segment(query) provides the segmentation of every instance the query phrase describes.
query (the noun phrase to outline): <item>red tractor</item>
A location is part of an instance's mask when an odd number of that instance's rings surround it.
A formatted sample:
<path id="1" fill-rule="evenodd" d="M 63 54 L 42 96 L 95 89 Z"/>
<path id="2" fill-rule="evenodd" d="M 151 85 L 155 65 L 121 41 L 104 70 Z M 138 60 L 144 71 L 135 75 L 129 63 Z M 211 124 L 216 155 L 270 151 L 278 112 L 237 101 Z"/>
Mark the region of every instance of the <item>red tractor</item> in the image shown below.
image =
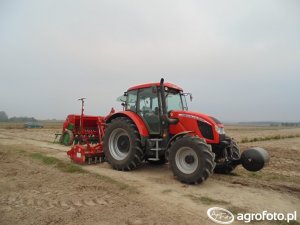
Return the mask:
<path id="1" fill-rule="evenodd" d="M 114 112 L 109 115 L 98 125 L 101 131 L 99 144 L 94 147 L 87 142 L 87 146 L 79 145 L 74 146 L 68 153 L 72 160 L 79 163 L 100 161 L 104 156 L 106 160 L 115 170 L 127 171 L 135 169 L 145 161 L 154 164 L 162 164 L 168 162 L 171 169 L 178 180 L 188 184 L 200 183 L 206 180 L 213 172 L 224 173 L 229 173 L 234 170 L 237 165 L 242 164 L 248 171 L 257 171 L 261 169 L 268 163 L 269 159 L 268 153 L 264 149 L 258 148 L 252 148 L 245 151 L 241 154 L 236 142 L 225 134 L 224 127 L 220 121 L 213 117 L 197 112 L 188 111 L 186 100 L 187 93 L 184 93 L 182 89 L 174 84 L 165 83 L 162 78 L 160 83 L 152 83 L 135 86 L 129 89 L 122 98 L 124 110 L 119 112 Z"/>

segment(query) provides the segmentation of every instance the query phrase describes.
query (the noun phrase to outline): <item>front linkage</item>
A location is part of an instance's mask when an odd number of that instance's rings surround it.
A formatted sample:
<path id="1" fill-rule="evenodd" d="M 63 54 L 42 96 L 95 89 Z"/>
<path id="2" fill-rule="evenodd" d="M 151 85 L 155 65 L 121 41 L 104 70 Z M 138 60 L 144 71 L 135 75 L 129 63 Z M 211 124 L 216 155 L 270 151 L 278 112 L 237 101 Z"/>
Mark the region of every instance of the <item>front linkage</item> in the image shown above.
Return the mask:
<path id="1" fill-rule="evenodd" d="M 215 160 L 216 164 L 215 171 L 216 173 L 220 173 L 227 174 L 233 171 L 238 165 L 242 165 L 246 170 L 254 172 L 261 170 L 265 166 L 269 163 L 269 155 L 267 151 L 262 148 L 258 147 L 254 147 L 247 149 L 241 153 L 239 147 L 234 139 L 227 136 L 223 135 L 219 144 L 212 144 L 212 150 L 216 156 Z"/>

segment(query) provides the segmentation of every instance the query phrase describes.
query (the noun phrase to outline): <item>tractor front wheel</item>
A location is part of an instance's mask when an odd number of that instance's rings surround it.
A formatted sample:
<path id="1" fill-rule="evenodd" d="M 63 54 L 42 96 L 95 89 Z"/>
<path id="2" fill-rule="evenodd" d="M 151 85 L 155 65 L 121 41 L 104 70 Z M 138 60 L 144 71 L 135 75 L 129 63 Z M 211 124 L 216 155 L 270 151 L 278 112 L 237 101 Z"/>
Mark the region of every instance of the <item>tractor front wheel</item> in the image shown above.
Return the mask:
<path id="1" fill-rule="evenodd" d="M 139 133 L 135 124 L 128 118 L 121 117 L 115 119 L 110 123 L 105 131 L 104 142 L 104 153 L 107 160 L 112 166 L 114 169 L 119 170 L 126 171 L 134 169 L 141 164 L 144 158 L 144 153 L 141 146 L 141 142 Z"/>
<path id="2" fill-rule="evenodd" d="M 177 139 L 171 146 L 169 153 L 169 163 L 174 175 L 182 182 L 190 184 L 195 184 L 200 183 L 206 180 L 213 172 L 215 165 L 214 158 L 214 154 L 211 150 L 210 146 L 203 140 L 195 136 L 186 135 L 182 137 Z"/>

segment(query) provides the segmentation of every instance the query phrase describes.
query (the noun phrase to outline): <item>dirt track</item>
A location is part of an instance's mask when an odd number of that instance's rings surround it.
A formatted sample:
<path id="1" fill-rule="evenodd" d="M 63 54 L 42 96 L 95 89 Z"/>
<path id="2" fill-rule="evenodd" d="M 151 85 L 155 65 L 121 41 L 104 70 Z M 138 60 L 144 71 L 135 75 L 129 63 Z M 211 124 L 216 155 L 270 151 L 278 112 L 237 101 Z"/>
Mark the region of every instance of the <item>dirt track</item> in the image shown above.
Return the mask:
<path id="1" fill-rule="evenodd" d="M 213 224 L 206 216 L 207 209 L 214 206 L 219 206 L 229 209 L 234 212 L 260 212 L 264 210 L 271 212 L 292 212 L 300 209 L 300 171 L 299 164 L 300 138 L 259 142 L 240 145 L 242 149 L 256 145 L 267 148 L 271 155 L 271 163 L 266 169 L 258 173 L 253 174 L 238 168 L 233 175 L 227 176 L 214 174 L 211 178 L 201 185 L 189 186 L 178 182 L 173 176 L 167 165 L 161 166 L 153 166 L 146 164 L 137 170 L 125 173 L 112 170 L 107 163 L 83 166 L 84 170 L 91 172 L 86 174 L 74 173 L 65 173 L 61 171 L 22 154 L 28 155 L 29 153 L 38 152 L 57 158 L 65 162 L 69 162 L 65 152 L 70 148 L 51 143 L 54 136 L 55 130 L 24 130 L 20 129 L 12 130 L 0 129 L 0 164 L 1 168 L 0 197 L 0 224 L 75 224 L 127 224 Z M 241 137 L 251 131 L 231 129 L 232 136 Z M 105 175 L 118 182 L 99 178 L 94 174 Z M 274 131 L 277 132 L 296 132 L 300 133 L 300 129 L 296 130 Z M 17 150 L 25 150 L 25 154 Z"/>

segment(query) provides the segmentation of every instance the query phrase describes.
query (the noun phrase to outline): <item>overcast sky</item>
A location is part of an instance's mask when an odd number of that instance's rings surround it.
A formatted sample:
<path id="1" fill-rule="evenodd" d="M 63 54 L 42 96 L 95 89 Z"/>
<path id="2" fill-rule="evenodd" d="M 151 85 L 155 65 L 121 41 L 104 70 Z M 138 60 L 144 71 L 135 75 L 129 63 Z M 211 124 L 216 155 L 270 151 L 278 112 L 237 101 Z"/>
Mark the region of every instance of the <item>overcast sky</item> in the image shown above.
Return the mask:
<path id="1" fill-rule="evenodd" d="M 162 77 L 167 81 L 181 86 L 185 91 L 193 93 L 194 99 L 189 105 L 191 110 L 198 111 L 213 115 L 224 121 L 300 121 L 300 0 L 276 0 L 226 1 L 154 0 L 150 1 L 132 0 L 97 0 L 91 1 L 65 0 L 22 1 L 0 0 L 0 111 L 5 110 L 9 116 L 31 116 L 41 119 L 64 119 L 67 114 L 80 112 L 80 103 L 75 100 L 80 97 L 87 97 L 86 113 L 98 115 L 106 115 L 112 106 L 121 109 L 120 104 L 115 101 L 127 88 L 136 84 L 157 81 Z"/>

